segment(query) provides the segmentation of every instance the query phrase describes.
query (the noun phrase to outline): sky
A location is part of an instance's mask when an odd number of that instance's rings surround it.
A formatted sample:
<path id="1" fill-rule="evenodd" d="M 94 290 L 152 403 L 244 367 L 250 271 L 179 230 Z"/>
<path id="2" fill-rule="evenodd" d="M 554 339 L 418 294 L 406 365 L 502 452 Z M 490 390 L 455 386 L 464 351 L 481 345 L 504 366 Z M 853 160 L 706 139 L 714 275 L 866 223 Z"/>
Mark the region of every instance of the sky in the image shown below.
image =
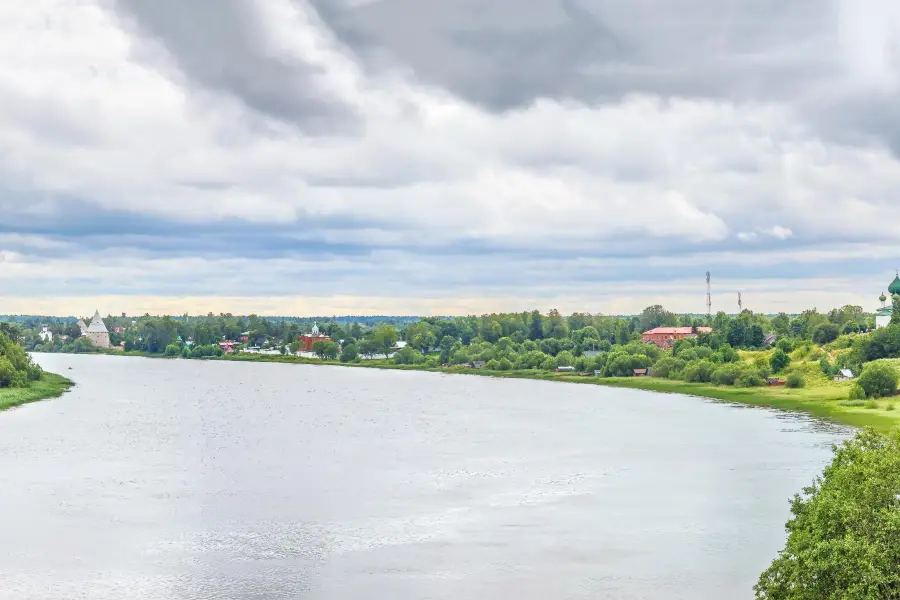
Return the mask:
<path id="1" fill-rule="evenodd" d="M 900 264 L 900 5 L 888 0 L 322 0 L 34 0 L 0 3 L 0 313 L 65 315 L 223 312 L 305 316 L 340 314 L 459 314 L 530 310 L 627 314 L 657 303 L 679 312 L 705 312 L 705 271 L 712 272 L 713 310 L 736 311 L 739 291 L 745 308 L 761 312 L 823 310 L 852 302 L 873 311 Z"/>

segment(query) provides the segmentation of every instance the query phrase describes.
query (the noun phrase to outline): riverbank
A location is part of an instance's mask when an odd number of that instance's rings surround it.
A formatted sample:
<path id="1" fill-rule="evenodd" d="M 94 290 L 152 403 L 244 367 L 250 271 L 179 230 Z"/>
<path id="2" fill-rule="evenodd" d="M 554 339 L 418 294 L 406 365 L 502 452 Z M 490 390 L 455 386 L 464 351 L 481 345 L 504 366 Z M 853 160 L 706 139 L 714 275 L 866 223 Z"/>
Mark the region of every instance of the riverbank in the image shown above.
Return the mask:
<path id="1" fill-rule="evenodd" d="M 386 359 L 367 360 L 356 363 L 346 363 L 288 356 L 272 356 L 239 354 L 220 357 L 216 360 L 310 364 L 401 370 L 409 370 L 560 382 L 644 390 L 661 393 L 695 396 L 720 401 L 801 413 L 842 424 L 857 427 L 872 427 L 883 432 L 900 426 L 900 410 L 895 410 L 894 399 L 884 399 L 865 402 L 848 400 L 851 382 L 836 383 L 818 372 L 818 363 L 811 363 L 794 367 L 804 372 L 806 387 L 793 389 L 782 386 L 742 388 L 647 377 L 621 377 L 603 378 L 585 374 L 573 374 L 538 371 L 494 371 L 461 367 L 441 368 L 428 368 L 415 365 L 397 365 Z"/>
<path id="2" fill-rule="evenodd" d="M 870 427 L 884 431 L 900 426 L 900 402 L 895 405 L 893 398 L 868 401 L 849 401 L 850 382 L 837 383 L 824 376 L 815 362 L 795 363 L 793 369 L 802 371 L 806 382 L 805 388 L 793 389 L 782 386 L 743 388 L 647 377 L 597 377 L 590 374 L 562 373 L 543 371 L 494 371 L 461 367 L 432 368 L 415 365 L 398 365 L 387 359 L 374 359 L 351 363 L 285 355 L 233 354 L 220 357 L 211 357 L 199 360 L 209 360 L 342 366 L 346 367 L 420 371 L 561 382 L 645 390 L 661 393 L 695 396 L 721 401 L 801 413 L 842 424 L 857 427 Z M 111 352 L 109 355 L 163 357 L 135 352 L 131 353 Z"/>
<path id="3" fill-rule="evenodd" d="M 59 397 L 73 385 L 71 380 L 53 373 L 44 373 L 41 380 L 32 382 L 25 388 L 0 388 L 0 411 L 36 401 Z"/>

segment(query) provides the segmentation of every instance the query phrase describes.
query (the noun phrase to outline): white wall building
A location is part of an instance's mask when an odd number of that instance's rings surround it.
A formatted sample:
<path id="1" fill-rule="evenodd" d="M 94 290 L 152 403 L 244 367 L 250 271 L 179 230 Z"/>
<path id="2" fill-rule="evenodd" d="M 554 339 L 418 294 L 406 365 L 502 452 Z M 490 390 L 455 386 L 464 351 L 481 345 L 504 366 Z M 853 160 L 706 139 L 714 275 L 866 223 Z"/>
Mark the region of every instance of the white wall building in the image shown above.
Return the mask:
<path id="1" fill-rule="evenodd" d="M 111 347 L 108 329 L 100 316 L 99 311 L 96 311 L 95 315 L 92 319 L 90 324 L 83 335 L 89 339 L 97 348 L 109 348 Z"/>

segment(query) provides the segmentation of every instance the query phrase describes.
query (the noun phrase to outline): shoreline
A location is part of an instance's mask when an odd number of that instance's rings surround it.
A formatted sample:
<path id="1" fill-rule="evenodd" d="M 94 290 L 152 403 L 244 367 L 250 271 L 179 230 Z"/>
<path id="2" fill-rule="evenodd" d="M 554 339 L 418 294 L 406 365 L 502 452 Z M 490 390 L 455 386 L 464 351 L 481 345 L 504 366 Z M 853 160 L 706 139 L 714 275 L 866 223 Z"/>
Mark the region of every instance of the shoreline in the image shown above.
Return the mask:
<path id="1" fill-rule="evenodd" d="M 284 355 L 239 354 L 195 359 L 154 355 L 141 352 L 103 352 L 97 354 L 177 360 L 207 360 L 241 362 L 257 362 L 397 370 L 483 376 L 499 378 L 523 379 L 603 386 L 698 397 L 718 401 L 805 414 L 812 417 L 858 428 L 871 427 L 881 431 L 888 431 L 900 426 L 900 410 L 886 410 L 889 399 L 878 399 L 876 409 L 868 409 L 861 406 L 848 406 L 841 404 L 848 399 L 849 384 L 825 382 L 820 385 L 797 389 L 782 387 L 764 387 L 742 388 L 646 377 L 599 377 L 583 374 L 566 374 L 538 371 L 494 371 L 461 367 L 442 368 L 392 364 L 388 359 L 372 359 L 354 363 Z"/>
<path id="2" fill-rule="evenodd" d="M 32 382 L 26 388 L 6 388 L 0 389 L 0 411 L 6 410 L 34 402 L 60 397 L 73 386 L 74 382 L 58 374 L 45 372 L 41 380 Z"/>

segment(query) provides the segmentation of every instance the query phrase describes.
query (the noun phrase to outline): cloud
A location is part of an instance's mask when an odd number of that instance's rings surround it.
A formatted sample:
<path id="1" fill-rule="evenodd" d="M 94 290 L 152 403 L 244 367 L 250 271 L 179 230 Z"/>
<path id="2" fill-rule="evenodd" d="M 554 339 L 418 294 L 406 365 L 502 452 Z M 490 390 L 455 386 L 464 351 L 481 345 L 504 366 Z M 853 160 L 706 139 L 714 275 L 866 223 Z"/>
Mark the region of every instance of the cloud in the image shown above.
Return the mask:
<path id="1" fill-rule="evenodd" d="M 775 226 L 765 232 L 769 235 L 774 238 L 781 240 L 785 240 L 791 237 L 793 233 L 790 229 L 780 226 Z"/>
<path id="2" fill-rule="evenodd" d="M 289 0 L 163 1 L 38 0 L 0 7 L 0 279 L 28 298 L 121 296 L 179 298 L 307 295 L 322 298 L 391 296 L 399 309 L 464 298 L 495 299 L 497 311 L 511 298 L 590 298 L 602 287 L 606 300 L 629 297 L 647 281 L 664 291 L 711 268 L 735 281 L 768 281 L 758 306 L 776 305 L 798 278 L 820 277 L 846 261 L 878 282 L 889 266 L 855 253 L 860 244 L 896 247 L 900 175 L 897 96 L 900 68 L 892 41 L 900 15 L 892 3 L 867 0 L 848 18 L 849 0 L 839 0 L 831 12 L 813 0 L 761 7 L 683 0 L 636 18 L 632 4 L 599 0 L 542 0 L 523 5 L 499 0 L 474 12 L 448 0 L 435 0 L 426 11 L 410 0 L 347 2 Z M 821 247 L 849 249 L 850 255 L 822 253 Z"/>

